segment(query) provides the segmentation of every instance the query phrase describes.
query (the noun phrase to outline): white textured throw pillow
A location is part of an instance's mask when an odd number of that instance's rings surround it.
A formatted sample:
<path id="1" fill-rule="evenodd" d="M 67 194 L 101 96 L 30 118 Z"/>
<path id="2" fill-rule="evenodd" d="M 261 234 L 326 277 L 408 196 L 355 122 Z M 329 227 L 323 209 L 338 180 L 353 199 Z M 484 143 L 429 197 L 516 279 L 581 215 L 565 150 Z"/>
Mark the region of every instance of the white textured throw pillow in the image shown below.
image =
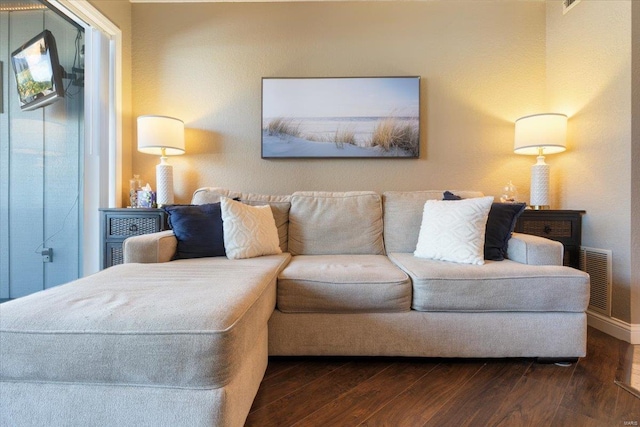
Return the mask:
<path id="1" fill-rule="evenodd" d="M 418 257 L 454 262 L 480 265 L 484 264 L 484 246 L 486 223 L 494 197 L 482 197 L 456 201 L 428 200 L 424 206 L 423 216 L 417 245 L 414 255 Z"/>
<path id="2" fill-rule="evenodd" d="M 227 257 L 231 259 L 241 259 L 282 253 L 279 244 L 279 239 L 276 225 L 270 205 L 258 206 L 251 206 L 223 197 L 221 201 L 221 209 L 225 250 Z"/>

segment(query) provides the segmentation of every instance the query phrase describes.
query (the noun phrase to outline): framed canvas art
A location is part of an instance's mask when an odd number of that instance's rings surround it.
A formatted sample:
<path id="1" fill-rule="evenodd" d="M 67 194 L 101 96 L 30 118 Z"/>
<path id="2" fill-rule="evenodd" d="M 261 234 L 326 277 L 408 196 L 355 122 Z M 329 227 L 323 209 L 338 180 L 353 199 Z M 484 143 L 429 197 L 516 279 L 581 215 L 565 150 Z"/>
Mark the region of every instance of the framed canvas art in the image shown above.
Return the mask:
<path id="1" fill-rule="evenodd" d="M 262 158 L 418 158 L 420 145 L 420 77 L 356 77 L 334 78 L 262 78 Z"/>

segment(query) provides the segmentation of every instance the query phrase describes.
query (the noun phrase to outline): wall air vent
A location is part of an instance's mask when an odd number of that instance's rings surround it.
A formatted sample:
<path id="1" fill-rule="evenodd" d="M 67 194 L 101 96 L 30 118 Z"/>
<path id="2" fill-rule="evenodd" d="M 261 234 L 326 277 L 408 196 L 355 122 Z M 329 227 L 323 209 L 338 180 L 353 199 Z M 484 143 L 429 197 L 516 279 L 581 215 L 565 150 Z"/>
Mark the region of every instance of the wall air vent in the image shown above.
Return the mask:
<path id="1" fill-rule="evenodd" d="M 580 2 L 582 0 L 563 0 L 563 14 L 565 14 Z"/>
<path id="2" fill-rule="evenodd" d="M 611 313 L 612 268 L 612 251 L 608 250 L 584 247 L 580 247 L 580 269 L 590 275 L 590 300 L 588 308 L 590 310 L 610 317 Z"/>

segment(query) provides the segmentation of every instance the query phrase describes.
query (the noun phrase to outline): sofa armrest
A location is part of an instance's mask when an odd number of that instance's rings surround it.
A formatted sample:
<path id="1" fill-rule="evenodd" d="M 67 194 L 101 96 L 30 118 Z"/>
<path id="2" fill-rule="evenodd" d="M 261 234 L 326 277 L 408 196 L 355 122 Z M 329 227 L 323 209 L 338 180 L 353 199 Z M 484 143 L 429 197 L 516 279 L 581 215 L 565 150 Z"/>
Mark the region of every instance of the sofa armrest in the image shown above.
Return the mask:
<path id="1" fill-rule="evenodd" d="M 127 238 L 123 243 L 124 263 L 156 263 L 167 262 L 171 260 L 176 252 L 177 246 L 177 240 L 172 230 L 165 231 L 137 236 Z"/>
<path id="2" fill-rule="evenodd" d="M 511 260 L 525 264 L 534 265 L 556 265 L 563 266 L 564 250 L 562 243 L 545 238 L 533 235 L 518 233 L 513 233 L 511 238 L 508 243 L 507 257 Z"/>

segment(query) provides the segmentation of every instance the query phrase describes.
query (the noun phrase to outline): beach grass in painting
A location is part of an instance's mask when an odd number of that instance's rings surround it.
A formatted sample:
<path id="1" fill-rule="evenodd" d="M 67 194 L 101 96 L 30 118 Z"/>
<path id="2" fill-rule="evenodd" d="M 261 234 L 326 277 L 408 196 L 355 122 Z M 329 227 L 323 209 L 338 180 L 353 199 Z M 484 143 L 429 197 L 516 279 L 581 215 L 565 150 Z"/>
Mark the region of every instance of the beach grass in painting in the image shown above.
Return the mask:
<path id="1" fill-rule="evenodd" d="M 386 77 L 379 78 L 270 79 L 263 79 L 262 155 L 265 158 L 384 157 L 419 158 L 419 77 Z"/>
<path id="2" fill-rule="evenodd" d="M 370 145 L 373 147 L 380 147 L 385 151 L 403 151 L 414 157 L 418 157 L 419 141 L 419 129 L 416 124 L 409 122 L 401 122 L 394 118 L 389 118 L 380 121 L 376 126 L 371 139 Z"/>
<path id="3" fill-rule="evenodd" d="M 293 119 L 279 118 L 274 118 L 276 119 L 270 120 L 265 130 L 269 136 L 293 136 L 295 137 L 300 136 L 300 123 L 295 123 Z"/>

